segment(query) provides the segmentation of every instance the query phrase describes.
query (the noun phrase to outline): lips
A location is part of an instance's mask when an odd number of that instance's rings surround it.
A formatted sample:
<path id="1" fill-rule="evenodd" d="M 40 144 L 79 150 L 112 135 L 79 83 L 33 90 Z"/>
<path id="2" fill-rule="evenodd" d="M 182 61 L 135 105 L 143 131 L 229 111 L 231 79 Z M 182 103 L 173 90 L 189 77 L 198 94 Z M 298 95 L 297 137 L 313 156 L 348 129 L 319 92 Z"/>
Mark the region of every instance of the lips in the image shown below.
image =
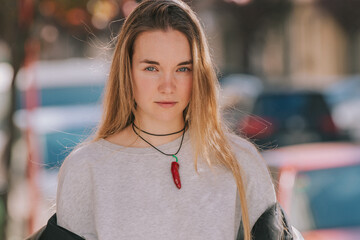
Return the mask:
<path id="1" fill-rule="evenodd" d="M 174 106 L 177 102 L 169 101 L 162 101 L 160 102 L 154 102 L 157 104 L 161 107 L 166 108 L 170 108 Z"/>

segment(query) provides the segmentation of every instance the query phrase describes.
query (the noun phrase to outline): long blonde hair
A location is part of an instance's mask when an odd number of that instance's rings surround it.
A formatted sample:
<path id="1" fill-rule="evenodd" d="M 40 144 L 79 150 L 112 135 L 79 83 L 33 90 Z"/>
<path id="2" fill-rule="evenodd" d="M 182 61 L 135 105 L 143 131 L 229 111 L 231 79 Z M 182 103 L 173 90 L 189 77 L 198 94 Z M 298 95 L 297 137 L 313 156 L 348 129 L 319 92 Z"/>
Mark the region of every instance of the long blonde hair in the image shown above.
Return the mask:
<path id="1" fill-rule="evenodd" d="M 206 159 L 209 165 L 220 164 L 231 170 L 237 185 L 241 203 L 242 221 L 246 240 L 251 240 L 249 217 L 246 200 L 245 187 L 240 167 L 228 142 L 222 125 L 220 121 L 220 115 L 218 105 L 218 81 L 209 52 L 208 44 L 201 26 L 195 14 L 187 4 L 177 0 L 149 0 L 141 3 L 127 18 L 122 28 L 117 41 L 104 97 L 104 110 L 102 118 L 95 136 L 94 141 L 119 132 L 128 126 L 134 121 L 135 103 L 132 88 L 131 66 L 133 50 L 133 45 L 138 34 L 145 31 L 174 29 L 183 33 L 188 39 L 192 53 L 193 65 L 193 85 L 192 94 L 189 105 L 184 111 L 184 118 L 188 124 L 191 140 L 194 146 L 194 164 L 197 172 L 197 162 L 199 157 Z"/>

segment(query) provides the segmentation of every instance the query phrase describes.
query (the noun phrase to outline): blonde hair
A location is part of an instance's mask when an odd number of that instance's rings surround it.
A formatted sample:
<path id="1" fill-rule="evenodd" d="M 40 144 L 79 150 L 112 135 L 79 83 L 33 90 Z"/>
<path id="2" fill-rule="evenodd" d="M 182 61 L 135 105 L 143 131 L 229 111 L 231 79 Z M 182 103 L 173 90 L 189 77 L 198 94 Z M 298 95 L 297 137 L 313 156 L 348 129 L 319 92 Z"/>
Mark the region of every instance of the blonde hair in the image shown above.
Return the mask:
<path id="1" fill-rule="evenodd" d="M 188 39 L 192 53 L 193 65 L 193 87 L 189 105 L 184 111 L 184 117 L 189 127 L 190 137 L 194 147 L 194 164 L 197 172 L 197 162 L 199 157 L 205 158 L 209 165 L 220 164 L 231 170 L 237 185 L 241 203 L 242 219 L 244 230 L 244 236 L 246 240 L 251 240 L 249 217 L 246 200 L 245 186 L 239 164 L 233 153 L 225 135 L 225 131 L 221 124 L 218 106 L 218 81 L 210 55 L 206 38 L 198 19 L 190 7 L 181 1 L 173 0 L 149 0 L 141 3 L 129 16 L 126 20 L 119 35 L 113 58 L 109 77 L 104 96 L 104 109 L 103 116 L 93 141 L 104 138 L 119 132 L 128 126 L 134 121 L 135 103 L 132 88 L 131 66 L 134 42 L 139 33 L 146 31 L 175 29 L 183 33 Z"/>

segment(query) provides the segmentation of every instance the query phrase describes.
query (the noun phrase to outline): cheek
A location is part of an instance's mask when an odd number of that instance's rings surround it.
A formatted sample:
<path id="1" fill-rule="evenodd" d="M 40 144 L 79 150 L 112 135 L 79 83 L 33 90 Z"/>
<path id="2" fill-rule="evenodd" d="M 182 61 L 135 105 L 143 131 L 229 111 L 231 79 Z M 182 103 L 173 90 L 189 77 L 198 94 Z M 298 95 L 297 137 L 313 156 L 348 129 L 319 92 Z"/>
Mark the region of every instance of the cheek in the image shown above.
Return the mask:
<path id="1" fill-rule="evenodd" d="M 153 86 L 152 86 L 151 82 L 153 82 L 149 79 L 146 79 L 146 77 L 141 75 L 142 74 L 135 74 L 137 73 L 133 74 L 133 80 L 134 96 L 135 100 L 140 101 L 143 99 L 146 99 L 147 97 L 150 93 Z"/>
<path id="2" fill-rule="evenodd" d="M 147 84 L 140 83 L 136 83 L 138 84 L 134 84 L 134 97 L 136 102 L 143 102 L 147 101 L 147 100 L 149 93 L 149 88 L 145 85 Z"/>

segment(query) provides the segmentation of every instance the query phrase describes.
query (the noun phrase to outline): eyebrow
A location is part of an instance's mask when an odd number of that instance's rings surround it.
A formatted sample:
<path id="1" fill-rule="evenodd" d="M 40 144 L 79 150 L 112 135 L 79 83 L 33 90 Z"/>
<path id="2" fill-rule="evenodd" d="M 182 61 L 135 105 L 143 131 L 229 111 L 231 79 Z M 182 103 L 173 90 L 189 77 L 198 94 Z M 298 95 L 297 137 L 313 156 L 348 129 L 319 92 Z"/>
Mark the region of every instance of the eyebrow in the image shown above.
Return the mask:
<path id="1" fill-rule="evenodd" d="M 160 63 L 159 62 L 146 59 L 143 60 L 139 62 L 142 63 L 144 63 L 156 65 L 160 65 Z M 192 60 L 188 60 L 188 61 L 181 62 L 178 64 L 177 65 L 177 66 L 188 65 L 193 63 Z"/>

